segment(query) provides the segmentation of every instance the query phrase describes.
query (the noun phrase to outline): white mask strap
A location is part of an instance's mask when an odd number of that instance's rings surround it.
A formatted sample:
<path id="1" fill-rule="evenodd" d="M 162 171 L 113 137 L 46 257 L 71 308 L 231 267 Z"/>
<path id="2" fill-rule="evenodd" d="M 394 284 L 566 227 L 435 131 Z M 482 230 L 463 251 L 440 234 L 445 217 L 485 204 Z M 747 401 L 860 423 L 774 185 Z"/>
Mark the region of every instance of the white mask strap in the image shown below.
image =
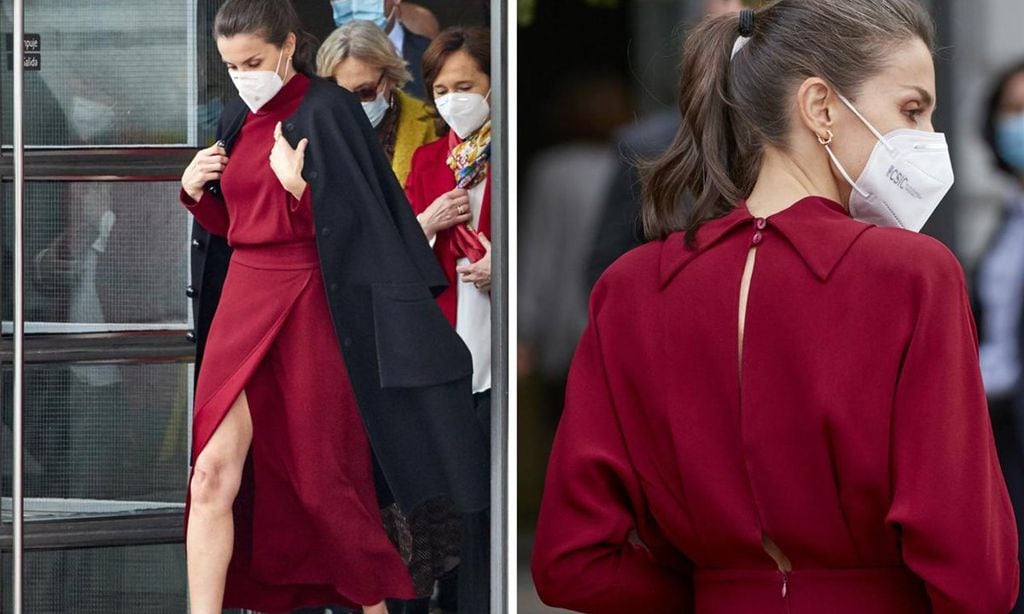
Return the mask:
<path id="1" fill-rule="evenodd" d="M 275 75 L 279 74 L 280 65 L 283 59 L 283 49 L 282 47 L 278 63 L 275 68 Z M 287 77 L 288 70 L 286 64 L 286 69 L 285 76 L 280 78 L 284 81 Z"/>
<path id="2" fill-rule="evenodd" d="M 876 139 L 882 143 L 892 152 L 895 149 L 890 145 L 882 134 L 857 110 L 847 98 L 840 93 L 836 92 L 837 97 L 864 123 L 876 138 Z"/>
<path id="3" fill-rule="evenodd" d="M 868 193 L 858 186 L 856 182 L 852 179 L 833 152 L 830 146 L 827 144 L 824 146 L 833 163 L 850 186 L 864 197 L 869 197 Z"/>

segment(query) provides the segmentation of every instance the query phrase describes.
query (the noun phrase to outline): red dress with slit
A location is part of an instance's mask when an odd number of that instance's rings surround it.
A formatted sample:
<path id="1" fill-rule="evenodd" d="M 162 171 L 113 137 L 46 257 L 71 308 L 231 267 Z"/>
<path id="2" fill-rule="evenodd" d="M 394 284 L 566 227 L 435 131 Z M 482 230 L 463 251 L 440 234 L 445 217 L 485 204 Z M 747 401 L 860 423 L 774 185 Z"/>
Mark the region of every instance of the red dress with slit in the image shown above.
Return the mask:
<path id="1" fill-rule="evenodd" d="M 268 163 L 275 125 L 296 111 L 309 85 L 309 79 L 297 74 L 258 113 L 248 113 L 221 179 L 224 200 L 206 192 L 197 204 L 182 191 L 182 201 L 208 231 L 226 236 L 233 250 L 217 311 L 211 325 L 195 394 L 191 461 L 193 465 L 239 394 L 245 391 L 251 413 L 253 437 L 234 507 L 234 548 L 227 575 L 223 606 L 275 611 L 338 603 L 352 607 L 377 603 L 386 598 L 413 598 L 414 592 L 406 567 L 384 530 L 374 488 L 370 446 L 330 319 L 319 263 L 309 190 L 298 200 L 285 191 Z M 187 526 L 191 501 L 191 471 L 184 518 Z"/>

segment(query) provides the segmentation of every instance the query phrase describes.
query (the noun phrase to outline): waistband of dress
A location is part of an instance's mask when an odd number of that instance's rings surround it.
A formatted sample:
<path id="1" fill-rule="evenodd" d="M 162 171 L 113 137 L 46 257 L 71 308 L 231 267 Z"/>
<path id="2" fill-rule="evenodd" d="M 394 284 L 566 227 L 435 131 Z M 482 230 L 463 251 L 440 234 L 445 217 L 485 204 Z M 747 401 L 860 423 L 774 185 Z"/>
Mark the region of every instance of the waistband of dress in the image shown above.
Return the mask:
<path id="1" fill-rule="evenodd" d="M 292 270 L 293 269 L 306 269 L 319 267 L 319 255 L 315 241 L 303 241 L 299 242 L 238 245 L 232 246 L 232 261 L 255 268 Z"/>
<path id="2" fill-rule="evenodd" d="M 694 592 L 697 613 L 706 614 L 748 611 L 752 604 L 777 604 L 780 612 L 800 614 L 820 611 L 821 604 L 837 604 L 836 612 L 871 612 L 877 614 L 930 612 L 930 602 L 923 582 L 906 567 L 878 567 L 874 568 L 847 568 L 795 569 L 784 576 L 780 571 L 772 569 L 694 569 Z"/>

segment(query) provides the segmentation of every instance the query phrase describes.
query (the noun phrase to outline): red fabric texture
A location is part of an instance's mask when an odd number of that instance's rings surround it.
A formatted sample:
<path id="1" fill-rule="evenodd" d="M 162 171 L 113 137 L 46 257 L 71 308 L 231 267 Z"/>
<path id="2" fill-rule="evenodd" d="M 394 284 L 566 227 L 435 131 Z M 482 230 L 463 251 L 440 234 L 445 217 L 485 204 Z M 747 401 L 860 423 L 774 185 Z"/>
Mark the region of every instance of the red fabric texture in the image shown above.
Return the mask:
<path id="1" fill-rule="evenodd" d="M 572 364 L 564 412 L 551 456 L 532 562 L 533 574 L 542 599 L 553 605 L 583 612 L 814 613 L 992 613 L 1008 611 L 1018 592 L 1017 536 L 1013 513 L 995 452 L 978 362 L 976 333 L 960 265 L 946 247 L 928 236 L 855 222 L 838 203 L 811 196 L 770 217 L 760 230 L 744 204 L 699 230 L 695 249 L 685 246 L 682 232 L 633 250 L 611 266 L 592 291 L 589 323 Z M 748 250 L 758 244 L 749 295 L 742 354 L 738 342 L 739 290 Z M 783 597 L 784 577 L 762 546 L 762 535 L 770 537 L 793 562 Z"/>
<path id="2" fill-rule="evenodd" d="M 415 594 L 405 565 L 384 531 L 374 488 L 371 451 L 353 390 L 333 330 L 320 271 L 309 191 L 298 201 L 283 189 L 268 162 L 275 124 L 295 112 L 310 82 L 298 74 L 259 113 L 248 115 L 221 181 L 224 201 L 206 193 L 198 204 L 182 194 L 183 201 L 210 232 L 224 231 L 234 249 L 218 308 L 211 327 L 195 394 L 192 459 L 194 464 L 240 392 L 246 391 L 253 423 L 253 439 L 234 506 L 234 549 L 227 576 L 223 607 L 273 611 L 340 603 L 351 607 L 377 603 L 387 597 L 411 598 Z M 191 505 L 191 472 L 185 515 L 186 528 Z"/>
<path id="3" fill-rule="evenodd" d="M 406 194 L 417 216 L 428 208 L 436 198 L 456 188 L 455 176 L 447 162 L 449 151 L 449 139 L 443 137 L 419 148 L 413 155 L 410 172 L 405 185 Z M 449 228 L 438 233 L 433 248 L 445 273 L 449 286 L 437 299 L 440 307 L 454 327 L 456 321 L 457 301 L 457 264 L 456 228 Z M 488 173 L 477 230 L 491 240 L 491 181 Z M 473 250 L 463 236 L 461 249 Z M 482 252 L 476 254 L 478 258 L 473 258 L 470 250 L 467 254 L 473 262 L 483 256 Z M 468 229 L 462 229 L 469 235 Z"/>

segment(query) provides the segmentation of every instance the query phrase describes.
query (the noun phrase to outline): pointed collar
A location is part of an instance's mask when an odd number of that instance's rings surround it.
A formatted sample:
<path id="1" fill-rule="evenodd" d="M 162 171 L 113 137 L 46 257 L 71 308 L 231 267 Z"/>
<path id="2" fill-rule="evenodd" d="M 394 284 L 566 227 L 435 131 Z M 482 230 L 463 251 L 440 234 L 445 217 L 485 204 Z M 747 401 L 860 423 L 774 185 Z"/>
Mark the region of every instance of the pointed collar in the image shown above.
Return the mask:
<path id="1" fill-rule="evenodd" d="M 822 281 L 827 280 L 832 271 L 860 235 L 872 225 L 851 219 L 841 204 L 821 196 L 808 196 L 781 211 L 766 218 L 766 233 L 779 232 L 798 253 L 809 269 Z M 756 219 L 750 214 L 745 201 L 741 201 L 729 214 L 705 223 L 697 233 L 695 247 L 685 245 L 684 233 L 678 232 L 668 237 L 662 250 L 660 266 L 660 282 L 662 288 L 690 262 L 732 232 L 747 229 L 752 236 L 756 230 Z"/>

